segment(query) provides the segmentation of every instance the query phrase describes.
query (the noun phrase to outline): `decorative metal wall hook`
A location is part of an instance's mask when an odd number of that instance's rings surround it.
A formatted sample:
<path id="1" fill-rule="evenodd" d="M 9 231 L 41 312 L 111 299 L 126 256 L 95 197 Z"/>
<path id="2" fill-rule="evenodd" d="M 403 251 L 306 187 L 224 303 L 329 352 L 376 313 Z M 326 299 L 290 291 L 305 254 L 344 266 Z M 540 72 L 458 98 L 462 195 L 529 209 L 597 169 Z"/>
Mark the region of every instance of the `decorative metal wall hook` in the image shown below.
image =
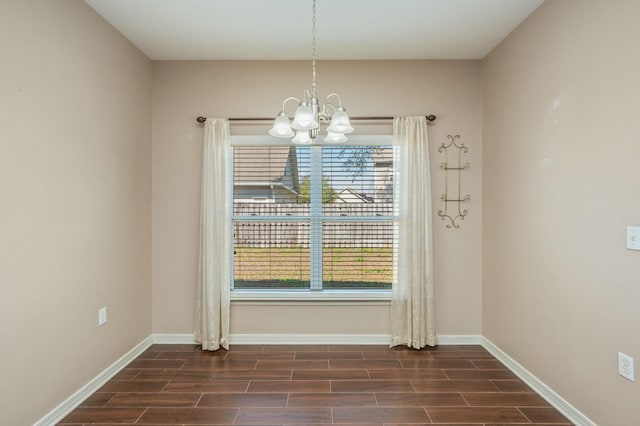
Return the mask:
<path id="1" fill-rule="evenodd" d="M 461 183 L 461 171 L 470 169 L 470 163 L 466 162 L 463 165 L 462 158 L 462 154 L 468 152 L 468 148 L 463 143 L 459 143 L 460 135 L 447 135 L 448 143 L 443 142 L 438 149 L 439 153 L 444 153 L 445 161 L 440 164 L 440 168 L 444 171 L 445 179 L 444 193 L 440 197 L 444 204 L 444 209 L 437 211 L 442 220 L 448 219 L 447 228 L 460 228 L 460 224 L 456 223 L 458 220 L 462 222 L 468 213 L 467 209 L 463 208 L 462 203 L 470 201 L 472 197 L 468 194 L 462 196 Z M 449 186 L 450 180 L 450 173 L 457 173 L 457 194 L 450 194 L 450 190 Z M 449 163 L 449 150 L 457 149 L 457 166 Z M 456 211 L 449 212 L 449 203 L 456 203 Z"/>

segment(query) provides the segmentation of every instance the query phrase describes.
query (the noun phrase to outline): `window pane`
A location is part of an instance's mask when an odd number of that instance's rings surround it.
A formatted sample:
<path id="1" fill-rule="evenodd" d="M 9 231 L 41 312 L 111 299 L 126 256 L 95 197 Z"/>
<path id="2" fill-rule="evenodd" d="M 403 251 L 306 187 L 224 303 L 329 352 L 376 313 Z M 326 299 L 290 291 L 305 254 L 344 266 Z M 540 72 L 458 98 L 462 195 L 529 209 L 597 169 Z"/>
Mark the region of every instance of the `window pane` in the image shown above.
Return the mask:
<path id="1" fill-rule="evenodd" d="M 271 216 L 300 215 L 308 214 L 308 200 L 302 199 L 301 190 L 304 191 L 303 178 L 304 173 L 308 174 L 309 164 L 309 147 L 281 146 L 238 146 L 233 148 L 234 154 L 233 189 L 234 207 L 234 215 L 247 216 Z"/>
<path id="2" fill-rule="evenodd" d="M 393 216 L 394 177 L 394 148 L 390 146 L 324 146 L 323 151 L 323 215 L 328 216 Z"/>
<path id="3" fill-rule="evenodd" d="M 394 222 L 324 222 L 323 227 L 323 289 L 390 289 L 393 277 L 394 241 Z"/>
<path id="4" fill-rule="evenodd" d="M 327 145 L 301 146 L 253 146 L 239 145 L 234 147 L 233 167 L 234 289 L 275 290 L 298 289 L 345 289 L 349 290 L 390 289 L 394 278 L 395 241 L 394 206 L 394 173 L 395 148 L 385 143 L 375 146 Z"/>
<path id="5" fill-rule="evenodd" d="M 309 288 L 310 282 L 309 224 L 304 222 L 244 222 L 234 222 L 234 289 L 292 289 Z"/>

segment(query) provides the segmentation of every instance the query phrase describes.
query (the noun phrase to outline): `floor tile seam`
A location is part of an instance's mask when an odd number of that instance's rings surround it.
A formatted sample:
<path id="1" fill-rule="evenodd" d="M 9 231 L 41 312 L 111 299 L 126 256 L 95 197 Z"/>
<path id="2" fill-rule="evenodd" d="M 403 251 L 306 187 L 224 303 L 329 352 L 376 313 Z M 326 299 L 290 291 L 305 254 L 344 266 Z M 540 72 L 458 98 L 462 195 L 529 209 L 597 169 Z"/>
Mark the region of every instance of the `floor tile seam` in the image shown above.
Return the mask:
<path id="1" fill-rule="evenodd" d="M 380 405 L 379 408 L 422 408 L 426 409 L 441 408 L 460 409 L 463 408 L 480 408 L 478 407 L 472 407 L 456 405 Z M 485 408 L 499 408 L 497 407 L 482 407 Z"/>
<path id="2" fill-rule="evenodd" d="M 199 405 L 204 396 L 204 393 L 201 393 L 200 396 L 194 405 L 193 409 L 194 408 L 198 408 Z"/>
<path id="3" fill-rule="evenodd" d="M 424 409 L 426 415 L 429 420 L 429 423 L 434 423 L 433 418 L 432 420 L 431 416 L 428 411 L 426 406 L 422 408 Z"/>
<path id="4" fill-rule="evenodd" d="M 143 411 L 137 418 L 133 423 L 135 424 L 139 423 L 138 422 L 144 415 L 148 410 L 148 408 L 145 408 Z"/>
<path id="5" fill-rule="evenodd" d="M 467 405 L 467 406 L 471 406 L 471 405 L 467 399 L 465 397 L 463 392 L 459 392 L 459 396 L 460 395 Z"/>
<path id="6" fill-rule="evenodd" d="M 172 381 L 170 380 L 166 380 L 164 385 L 159 391 L 149 391 L 146 393 L 163 393 Z"/>
<path id="7" fill-rule="evenodd" d="M 554 408 L 549 405 L 472 405 L 470 404 L 466 407 L 462 407 L 458 406 L 458 408 L 484 408 L 488 409 L 509 408 L 515 408 L 519 410 L 522 408 Z"/>
<path id="8" fill-rule="evenodd" d="M 528 420 L 531 423 L 535 424 L 536 422 L 533 421 L 530 417 L 526 415 L 526 413 L 521 410 L 520 407 L 516 407 L 516 408 L 520 414 L 524 416 L 524 418 Z"/>
<path id="9" fill-rule="evenodd" d="M 240 414 L 240 408 L 236 408 L 235 414 L 233 420 L 231 424 L 236 424 L 237 421 Z"/>
<path id="10" fill-rule="evenodd" d="M 511 392 L 507 392 L 497 391 L 499 392 L 491 391 L 460 391 L 461 394 L 498 394 L 503 395 L 507 397 L 515 395 L 523 395 L 521 396 L 530 395 L 534 395 L 538 396 L 542 398 L 540 395 L 535 392 L 519 391 Z M 545 401 L 546 406 L 552 406 L 546 402 Z"/>
<path id="11" fill-rule="evenodd" d="M 409 385 L 410 383 L 411 388 L 413 391 L 413 393 L 417 393 L 417 390 L 413 382 L 413 381 L 414 380 L 408 379 Z"/>

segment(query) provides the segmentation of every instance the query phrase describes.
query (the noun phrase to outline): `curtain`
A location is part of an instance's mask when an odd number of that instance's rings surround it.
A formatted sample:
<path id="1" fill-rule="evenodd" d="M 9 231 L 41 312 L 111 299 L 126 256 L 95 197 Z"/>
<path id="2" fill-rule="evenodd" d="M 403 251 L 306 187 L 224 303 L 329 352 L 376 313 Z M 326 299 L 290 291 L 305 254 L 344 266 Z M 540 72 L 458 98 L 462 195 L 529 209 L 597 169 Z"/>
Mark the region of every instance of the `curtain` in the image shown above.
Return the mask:
<path id="1" fill-rule="evenodd" d="M 399 147 L 398 180 L 399 221 L 397 278 L 392 287 L 391 326 L 391 346 L 404 345 L 417 349 L 437 344 L 437 338 L 434 321 L 434 301 L 432 226 L 430 169 L 426 117 L 395 117 L 393 122 L 394 144 Z"/>
<path id="2" fill-rule="evenodd" d="M 229 172 L 231 151 L 228 120 L 221 118 L 206 118 L 203 154 L 199 262 L 196 301 L 196 326 L 195 333 L 196 341 L 202 344 L 202 349 L 213 351 L 223 348 L 228 349 L 230 297 L 230 197 Z"/>

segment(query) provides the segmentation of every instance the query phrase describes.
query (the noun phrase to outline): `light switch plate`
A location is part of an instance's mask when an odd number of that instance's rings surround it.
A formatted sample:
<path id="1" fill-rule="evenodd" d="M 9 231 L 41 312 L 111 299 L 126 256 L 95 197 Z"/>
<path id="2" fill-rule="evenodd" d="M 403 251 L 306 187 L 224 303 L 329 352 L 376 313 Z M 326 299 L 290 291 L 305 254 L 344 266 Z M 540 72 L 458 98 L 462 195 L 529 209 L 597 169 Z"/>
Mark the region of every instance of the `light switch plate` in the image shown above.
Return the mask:
<path id="1" fill-rule="evenodd" d="M 640 250 L 640 227 L 632 227 L 630 225 L 627 229 L 627 249 L 636 250 Z"/>
<path id="2" fill-rule="evenodd" d="M 98 317 L 98 325 L 100 326 L 104 325 L 107 321 L 107 309 L 108 308 L 104 307 L 100 309 L 99 308 Z"/>

